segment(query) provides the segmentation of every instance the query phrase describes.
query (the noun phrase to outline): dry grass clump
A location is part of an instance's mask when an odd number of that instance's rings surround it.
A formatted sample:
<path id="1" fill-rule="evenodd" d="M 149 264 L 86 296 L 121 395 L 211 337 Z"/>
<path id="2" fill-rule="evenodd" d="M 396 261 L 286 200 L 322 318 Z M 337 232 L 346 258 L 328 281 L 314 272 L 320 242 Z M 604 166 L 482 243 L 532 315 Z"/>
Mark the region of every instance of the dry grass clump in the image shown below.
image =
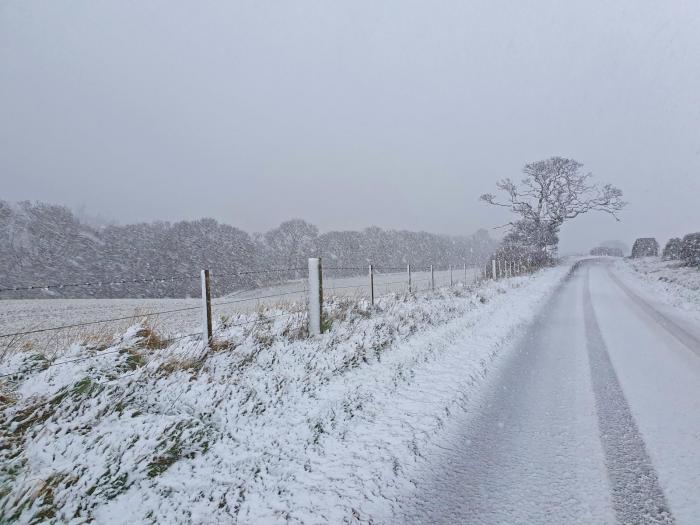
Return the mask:
<path id="1" fill-rule="evenodd" d="M 13 404 L 17 401 L 17 397 L 11 392 L 7 390 L 0 385 L 0 409 L 8 406 Z"/>
<path id="2" fill-rule="evenodd" d="M 198 372 L 201 368 L 204 362 L 200 359 L 180 357 L 171 357 L 159 366 L 157 370 L 157 374 L 169 375 L 178 371 Z"/>
<path id="3" fill-rule="evenodd" d="M 328 307 L 324 311 L 323 321 L 324 325 L 324 331 L 328 330 L 334 322 L 350 321 L 355 320 L 371 318 L 372 312 L 371 308 L 368 304 L 359 303 L 351 298 L 338 298 Z"/>
<path id="4" fill-rule="evenodd" d="M 290 317 L 280 334 L 289 341 L 297 341 L 309 338 L 309 330 L 308 323 L 305 319 L 301 321 L 295 317 Z"/>
<path id="5" fill-rule="evenodd" d="M 272 321 L 265 319 L 257 323 L 252 325 L 249 331 L 249 335 L 257 347 L 270 348 L 276 340 L 276 335 L 270 330 Z"/>
<path id="6" fill-rule="evenodd" d="M 87 348 L 102 350 L 108 348 L 113 343 L 115 329 L 106 324 L 88 328 L 84 328 L 77 333 L 71 334 L 66 334 L 64 346 L 66 346 L 75 341 L 80 341 L 82 345 Z M 68 339 L 72 337 L 72 341 Z"/>
<path id="7" fill-rule="evenodd" d="M 135 335 L 140 339 L 137 344 L 137 348 L 144 349 L 154 350 L 166 348 L 168 345 L 168 340 L 163 338 L 158 335 L 153 327 L 148 325 L 145 325 L 137 331 Z"/>
<path id="8" fill-rule="evenodd" d="M 234 350 L 236 346 L 234 341 L 214 338 L 209 345 L 209 352 L 221 352 Z"/>

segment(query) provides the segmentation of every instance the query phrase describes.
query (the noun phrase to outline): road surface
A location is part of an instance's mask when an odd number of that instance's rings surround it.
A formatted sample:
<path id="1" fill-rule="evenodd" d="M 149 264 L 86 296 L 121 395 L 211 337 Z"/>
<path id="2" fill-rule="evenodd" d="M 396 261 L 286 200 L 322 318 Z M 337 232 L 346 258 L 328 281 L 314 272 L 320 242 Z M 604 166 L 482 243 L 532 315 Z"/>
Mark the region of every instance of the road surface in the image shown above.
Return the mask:
<path id="1" fill-rule="evenodd" d="M 416 493 L 397 523 L 493 524 L 700 523 L 700 330 L 631 288 L 603 261 L 584 261 L 560 287 L 519 343 L 498 363 L 481 397 L 474 401 L 473 413 L 456 429 L 416 483 Z"/>

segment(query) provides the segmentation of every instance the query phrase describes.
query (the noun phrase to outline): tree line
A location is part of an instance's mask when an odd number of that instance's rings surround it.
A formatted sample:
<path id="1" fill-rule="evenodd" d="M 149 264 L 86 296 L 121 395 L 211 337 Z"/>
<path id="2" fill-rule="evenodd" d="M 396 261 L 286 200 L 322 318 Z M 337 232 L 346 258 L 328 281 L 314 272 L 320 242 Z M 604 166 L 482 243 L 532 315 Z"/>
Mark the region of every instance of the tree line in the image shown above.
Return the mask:
<path id="1" fill-rule="evenodd" d="M 167 279 L 165 282 L 86 286 L 41 290 L 3 292 L 0 299 L 51 297 L 98 297 L 111 298 L 134 297 L 177 297 L 200 296 L 198 273 L 201 268 L 211 269 L 213 293 L 217 296 L 239 290 L 303 277 L 308 257 L 319 256 L 324 259 L 324 267 L 348 269 L 328 271 L 336 275 L 358 274 L 370 263 L 380 268 L 402 267 L 409 263 L 418 270 L 431 265 L 482 265 L 499 245 L 484 229 L 472 235 L 457 236 L 370 227 L 360 231 L 332 231 L 321 233 L 317 227 L 299 219 L 287 221 L 262 234 L 252 234 L 210 218 L 191 221 L 145 223 L 94 227 L 81 221 L 69 208 L 50 204 L 25 202 L 15 203 L 0 201 L 0 288 L 21 287 L 52 284 L 94 283 L 145 278 Z"/>
<path id="2" fill-rule="evenodd" d="M 677 237 L 669 239 L 663 249 L 662 257 L 667 260 L 675 260 L 691 266 L 700 266 L 700 232 L 686 234 L 683 238 Z M 658 256 L 659 245 L 655 238 L 643 238 L 636 241 L 632 251 L 632 257 Z"/>

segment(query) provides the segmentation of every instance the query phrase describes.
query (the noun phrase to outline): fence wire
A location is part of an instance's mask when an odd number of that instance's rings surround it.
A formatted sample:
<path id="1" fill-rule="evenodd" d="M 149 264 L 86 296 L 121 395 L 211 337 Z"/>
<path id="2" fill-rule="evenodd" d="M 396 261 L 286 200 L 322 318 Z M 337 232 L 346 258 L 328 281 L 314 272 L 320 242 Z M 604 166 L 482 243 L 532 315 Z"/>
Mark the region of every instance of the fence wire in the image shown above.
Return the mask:
<path id="1" fill-rule="evenodd" d="M 463 267 L 446 266 L 421 268 L 411 267 L 408 278 L 408 264 L 401 266 L 372 266 L 375 290 L 384 290 L 388 293 L 404 292 L 408 289 L 412 292 L 424 292 L 446 286 L 453 286 L 461 281 L 467 285 L 467 276 Z M 211 301 L 211 307 L 216 308 L 298 295 L 302 301 L 307 302 L 308 286 L 306 282 L 309 268 L 303 267 L 288 267 L 216 273 L 212 272 L 213 282 L 216 286 L 227 279 L 258 275 L 270 275 L 297 272 L 305 276 L 283 280 L 279 283 L 265 287 L 239 290 L 234 294 L 248 294 L 258 289 L 262 294 L 258 295 L 236 297 L 232 295 L 220 297 Z M 0 339 L 15 339 L 45 333 L 123 321 L 143 322 L 143 320 L 176 313 L 202 311 L 203 304 L 165 309 L 46 327 L 40 327 L 12 332 L 0 333 Z M 178 274 L 168 277 L 151 277 L 77 283 L 70 283 L 0 288 L 1 292 L 55 289 L 85 286 L 112 286 L 130 284 L 144 284 L 182 282 L 199 280 L 200 276 Z M 342 284 L 343 279 L 369 278 L 369 264 L 365 266 L 331 266 L 322 268 L 322 272 L 354 272 L 354 275 L 326 275 L 327 281 L 323 292 L 331 292 L 354 289 L 360 292 L 369 292 L 370 282 L 358 282 L 350 284 Z M 249 321 L 227 325 L 226 328 L 263 322 L 282 317 L 294 315 L 304 310 L 296 310 L 285 314 L 258 317 Z M 292 290 L 265 294 L 265 290 L 274 291 L 274 286 L 289 285 L 300 280 L 304 281 L 303 286 Z M 64 362 L 66 363 L 98 357 L 112 352 L 108 351 Z M 194 333 L 171 339 L 161 340 L 166 343 L 198 334 Z M 473 280 L 478 281 L 480 277 L 478 273 L 474 273 Z M 57 361 L 49 366 L 56 366 L 65 363 Z M 9 342 L 7 348 L 12 348 L 17 343 Z M 17 371 L 10 374 L 2 374 L 0 378 L 18 373 Z M 381 277 L 393 279 L 383 283 Z M 400 280 L 396 278 L 399 273 L 404 275 Z M 499 278 L 503 276 L 499 267 Z M 390 287 L 401 287 L 392 291 Z M 486 270 L 481 267 L 481 275 Z M 445 274 L 450 271 L 449 279 Z M 429 274 L 429 278 L 425 278 L 425 273 Z M 341 280 L 336 285 L 335 279 Z"/>
<path id="2" fill-rule="evenodd" d="M 165 278 L 157 278 L 153 277 L 133 279 L 124 279 L 105 282 L 106 281 L 97 281 L 77 283 L 43 284 L 30 285 L 22 287 L 8 287 L 0 288 L 0 292 L 27 291 L 37 291 L 55 289 L 61 289 L 77 287 L 110 286 L 132 284 L 172 283 L 177 282 L 185 282 L 191 280 L 198 280 L 200 276 L 176 276 Z"/>

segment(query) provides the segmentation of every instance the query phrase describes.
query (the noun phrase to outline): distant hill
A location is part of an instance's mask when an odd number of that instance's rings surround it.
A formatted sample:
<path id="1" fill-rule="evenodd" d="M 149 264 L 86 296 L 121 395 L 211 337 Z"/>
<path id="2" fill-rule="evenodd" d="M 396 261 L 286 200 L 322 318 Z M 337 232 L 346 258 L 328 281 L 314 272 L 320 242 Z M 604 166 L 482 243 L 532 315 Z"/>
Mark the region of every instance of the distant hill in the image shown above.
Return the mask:
<path id="1" fill-rule="evenodd" d="M 249 271 L 305 267 L 308 256 L 323 256 L 325 267 L 356 268 L 372 263 L 378 266 L 395 266 L 410 263 L 416 268 L 424 268 L 430 264 L 442 265 L 481 264 L 498 245 L 483 229 L 473 235 L 457 237 L 421 232 L 387 230 L 371 227 L 361 231 L 332 231 L 320 234 L 316 227 L 299 219 L 288 221 L 264 234 L 252 234 L 208 218 L 173 223 L 161 222 L 95 227 L 80 221 L 67 207 L 41 203 L 0 201 L 0 288 L 91 282 L 106 282 L 147 278 L 174 278 L 168 282 L 109 285 L 0 293 L 0 299 L 48 297 L 169 297 L 199 296 L 200 292 L 197 277 L 200 269 L 209 268 L 213 275 L 213 292 L 217 295 L 252 286 L 302 276 L 304 271 L 272 272 L 260 275 L 242 274 Z"/>

